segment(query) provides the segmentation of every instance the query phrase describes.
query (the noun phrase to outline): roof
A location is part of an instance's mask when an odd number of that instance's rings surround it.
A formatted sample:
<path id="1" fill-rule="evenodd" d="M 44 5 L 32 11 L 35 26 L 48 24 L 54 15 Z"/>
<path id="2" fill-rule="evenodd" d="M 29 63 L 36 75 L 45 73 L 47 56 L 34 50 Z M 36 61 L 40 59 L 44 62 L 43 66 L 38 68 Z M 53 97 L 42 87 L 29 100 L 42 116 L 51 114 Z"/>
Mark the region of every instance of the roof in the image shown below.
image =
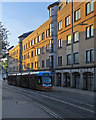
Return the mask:
<path id="1" fill-rule="evenodd" d="M 17 38 L 26 37 L 33 32 L 34 32 L 34 30 L 26 33 L 24 33 Z"/>
<path id="2" fill-rule="evenodd" d="M 48 7 L 49 10 L 51 6 L 52 7 L 55 5 L 59 5 L 59 2 L 57 2 L 50 4 Z"/>

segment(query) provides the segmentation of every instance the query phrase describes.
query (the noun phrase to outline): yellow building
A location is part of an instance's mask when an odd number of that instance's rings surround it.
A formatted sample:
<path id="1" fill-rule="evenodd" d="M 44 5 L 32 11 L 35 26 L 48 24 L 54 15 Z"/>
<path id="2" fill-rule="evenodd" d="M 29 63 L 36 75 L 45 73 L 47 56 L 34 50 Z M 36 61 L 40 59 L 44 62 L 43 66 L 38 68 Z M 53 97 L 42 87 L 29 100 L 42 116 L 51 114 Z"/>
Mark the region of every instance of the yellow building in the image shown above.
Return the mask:
<path id="1" fill-rule="evenodd" d="M 14 72 L 18 72 L 19 70 L 19 43 L 18 45 L 13 48 L 13 49 L 9 51 L 9 63 L 8 61 L 9 71 L 10 73 L 14 71 Z"/>
<path id="2" fill-rule="evenodd" d="M 33 31 L 25 37 L 21 38 L 19 40 L 19 46 L 14 48 L 9 52 L 11 57 L 12 53 L 13 54 L 15 49 L 18 49 L 19 69 L 20 72 L 25 70 L 30 71 L 38 70 L 41 71 L 46 71 L 44 70 L 50 71 L 54 73 L 55 79 L 55 85 L 60 86 L 68 87 L 72 87 L 80 89 L 93 90 L 91 91 L 96 90 L 95 86 L 96 86 L 96 55 L 95 56 L 96 48 L 96 2 L 91 0 L 90 1 L 82 2 L 70 2 L 70 0 L 66 0 L 66 2 L 56 2 L 48 6 L 49 14 L 49 18 L 47 21 L 34 31 Z M 13 71 L 14 73 L 14 68 Z"/>

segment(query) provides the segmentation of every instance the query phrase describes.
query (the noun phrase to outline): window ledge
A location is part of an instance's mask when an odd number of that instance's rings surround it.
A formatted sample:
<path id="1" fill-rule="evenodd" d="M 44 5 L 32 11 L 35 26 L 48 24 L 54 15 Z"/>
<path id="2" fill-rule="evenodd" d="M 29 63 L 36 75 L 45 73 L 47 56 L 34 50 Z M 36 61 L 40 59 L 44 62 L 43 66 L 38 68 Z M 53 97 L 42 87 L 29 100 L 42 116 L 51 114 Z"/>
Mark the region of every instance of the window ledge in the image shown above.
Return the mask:
<path id="1" fill-rule="evenodd" d="M 71 25 L 70 23 L 69 25 L 65 25 L 65 27 L 67 27 Z"/>
<path id="2" fill-rule="evenodd" d="M 84 39 L 87 40 L 95 37 L 93 36 L 89 37 Z"/>
<path id="3" fill-rule="evenodd" d="M 79 39 L 78 41 L 74 41 L 74 44 L 79 42 Z"/>
<path id="4" fill-rule="evenodd" d="M 58 49 L 61 49 L 63 47 L 58 47 Z"/>
<path id="5" fill-rule="evenodd" d="M 94 10 L 89 13 L 87 14 L 86 12 L 86 16 L 87 16 L 94 12 Z"/>
<path id="6" fill-rule="evenodd" d="M 80 20 L 82 18 L 77 19 L 79 20 L 74 20 L 74 22 L 76 22 Z"/>

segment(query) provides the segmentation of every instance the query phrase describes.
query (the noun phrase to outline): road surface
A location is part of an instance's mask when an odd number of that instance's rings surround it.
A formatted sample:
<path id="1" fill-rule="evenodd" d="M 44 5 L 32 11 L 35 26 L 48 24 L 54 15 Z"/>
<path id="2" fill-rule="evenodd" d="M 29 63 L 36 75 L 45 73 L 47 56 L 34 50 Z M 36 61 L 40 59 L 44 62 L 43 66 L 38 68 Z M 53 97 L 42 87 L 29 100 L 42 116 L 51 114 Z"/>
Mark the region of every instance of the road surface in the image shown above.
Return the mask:
<path id="1" fill-rule="evenodd" d="M 74 92 L 77 90 L 71 91 L 70 89 L 61 87 L 53 87 L 52 91 L 47 92 L 41 91 L 32 90 L 24 88 L 21 88 L 16 86 L 8 85 L 7 82 L 3 82 L 2 89 L 3 87 L 2 98 L 2 114 L 3 118 L 58 118 L 64 119 L 67 118 L 94 118 L 94 94 L 90 92 L 89 93 L 91 94 L 88 94 L 79 90 L 79 92 Z"/>

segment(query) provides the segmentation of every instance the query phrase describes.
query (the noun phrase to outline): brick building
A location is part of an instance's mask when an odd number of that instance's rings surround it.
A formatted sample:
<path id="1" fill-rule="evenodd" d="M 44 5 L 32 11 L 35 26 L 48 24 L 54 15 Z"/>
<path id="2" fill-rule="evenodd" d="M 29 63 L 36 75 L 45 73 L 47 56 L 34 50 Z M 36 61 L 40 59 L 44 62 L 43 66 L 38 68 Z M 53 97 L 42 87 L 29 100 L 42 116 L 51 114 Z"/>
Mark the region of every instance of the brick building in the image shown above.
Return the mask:
<path id="1" fill-rule="evenodd" d="M 92 91 L 96 90 L 95 86 L 96 86 L 96 55 L 96 2 L 91 1 L 85 2 L 71 2 L 68 0 L 65 2 L 56 2 L 48 6 L 49 14 L 49 18 L 47 21 L 34 31 L 33 31 L 27 36 L 22 39 L 22 34 L 19 38 L 19 44 L 15 47 L 9 52 L 10 56 L 13 55 L 14 51 L 18 48 L 18 54 L 14 55 L 12 58 L 19 56 L 18 61 L 19 67 L 18 71 L 22 72 L 23 71 L 27 70 L 28 71 L 50 71 L 54 74 L 55 78 L 55 82 L 54 84 L 58 86 L 71 87 L 79 89 L 91 90 Z M 13 66 L 17 67 L 17 63 L 16 65 L 14 61 L 10 64 L 10 61 L 9 63 L 9 71 Z M 17 73 L 16 68 L 12 68 L 11 73 L 16 71 Z M 15 65 L 10 65 L 13 64 Z"/>

